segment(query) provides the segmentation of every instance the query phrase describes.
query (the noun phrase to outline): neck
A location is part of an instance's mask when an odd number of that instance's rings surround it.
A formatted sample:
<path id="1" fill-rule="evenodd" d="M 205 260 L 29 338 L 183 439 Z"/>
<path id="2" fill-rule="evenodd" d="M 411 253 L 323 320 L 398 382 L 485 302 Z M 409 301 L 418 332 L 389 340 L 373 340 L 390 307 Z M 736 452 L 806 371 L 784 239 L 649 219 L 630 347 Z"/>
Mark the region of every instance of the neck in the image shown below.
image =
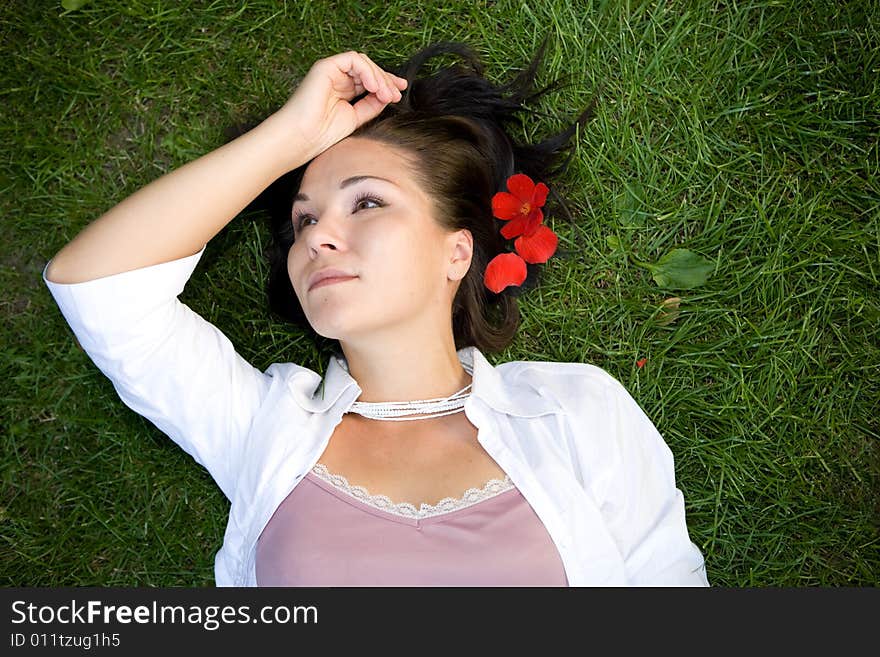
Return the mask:
<path id="1" fill-rule="evenodd" d="M 351 376 L 363 391 L 356 401 L 363 402 L 398 402 L 450 397 L 469 385 L 472 378 L 464 368 L 458 358 L 451 335 L 445 340 L 431 343 L 427 348 L 424 341 L 409 345 L 398 340 L 382 349 L 373 348 L 367 349 L 341 343 Z"/>

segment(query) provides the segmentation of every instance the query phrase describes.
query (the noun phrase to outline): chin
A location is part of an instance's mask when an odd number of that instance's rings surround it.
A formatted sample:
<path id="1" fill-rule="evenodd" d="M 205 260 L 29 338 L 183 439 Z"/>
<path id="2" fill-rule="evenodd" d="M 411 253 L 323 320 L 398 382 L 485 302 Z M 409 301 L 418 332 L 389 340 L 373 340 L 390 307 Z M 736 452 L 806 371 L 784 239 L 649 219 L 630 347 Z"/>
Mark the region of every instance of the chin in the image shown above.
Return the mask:
<path id="1" fill-rule="evenodd" d="M 347 326 L 338 322 L 324 321 L 313 321 L 312 318 L 307 317 L 312 328 L 318 335 L 328 339 L 341 339 L 346 332 Z"/>

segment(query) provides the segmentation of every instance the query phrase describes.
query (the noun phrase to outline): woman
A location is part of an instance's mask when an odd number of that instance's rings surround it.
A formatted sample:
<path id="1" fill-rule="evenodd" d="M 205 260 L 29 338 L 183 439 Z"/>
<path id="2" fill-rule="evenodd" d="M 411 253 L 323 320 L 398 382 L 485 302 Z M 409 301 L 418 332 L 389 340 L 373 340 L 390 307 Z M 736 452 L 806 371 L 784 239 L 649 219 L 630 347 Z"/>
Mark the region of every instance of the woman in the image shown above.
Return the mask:
<path id="1" fill-rule="evenodd" d="M 653 425 L 620 383 L 600 368 L 588 364 L 519 361 L 492 366 L 482 352 L 501 350 L 513 339 L 518 323 L 515 295 L 535 283 L 536 266 L 555 253 L 556 238 L 541 220 L 550 168 L 576 126 L 538 145 L 517 145 L 505 129 L 530 97 L 525 94 L 544 49 L 511 85 L 497 89 L 486 80 L 472 51 L 457 44 L 439 44 L 418 53 L 392 74 L 358 51 L 342 53 L 317 61 L 284 107 L 235 140 L 144 187 L 88 226 L 47 264 L 43 278 L 82 346 L 129 407 L 150 420 L 206 468 L 232 503 L 224 543 L 215 558 L 216 582 L 222 586 L 454 585 L 467 586 L 708 585 L 702 555 L 687 535 L 682 494 L 675 486 L 672 455 Z M 270 305 L 277 313 L 336 343 L 325 377 L 294 363 L 274 363 L 262 373 L 239 356 L 225 335 L 177 299 L 212 237 L 254 200 L 274 199 Z M 423 63 L 443 51 L 468 58 L 472 71 L 454 65 L 422 79 L 415 76 Z"/>

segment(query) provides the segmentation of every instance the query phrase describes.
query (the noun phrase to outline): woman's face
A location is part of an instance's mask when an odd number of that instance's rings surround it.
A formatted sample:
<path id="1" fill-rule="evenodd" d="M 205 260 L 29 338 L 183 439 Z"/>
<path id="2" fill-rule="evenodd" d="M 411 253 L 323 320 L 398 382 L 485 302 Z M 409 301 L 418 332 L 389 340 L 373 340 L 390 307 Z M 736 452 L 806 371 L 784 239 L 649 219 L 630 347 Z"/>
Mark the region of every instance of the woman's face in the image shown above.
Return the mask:
<path id="1" fill-rule="evenodd" d="M 457 233 L 444 232 L 434 220 L 432 203 L 410 174 L 414 165 L 392 146 L 366 138 L 347 137 L 322 153 L 308 165 L 291 212 L 296 237 L 288 256 L 288 272 L 296 295 L 314 331 L 325 337 L 348 341 L 374 334 L 394 339 L 400 329 L 408 327 L 426 334 L 420 339 L 431 339 L 430 331 L 451 330 L 451 302 L 468 266 L 451 265 Z M 311 276 L 330 267 L 357 277 L 310 289 Z"/>

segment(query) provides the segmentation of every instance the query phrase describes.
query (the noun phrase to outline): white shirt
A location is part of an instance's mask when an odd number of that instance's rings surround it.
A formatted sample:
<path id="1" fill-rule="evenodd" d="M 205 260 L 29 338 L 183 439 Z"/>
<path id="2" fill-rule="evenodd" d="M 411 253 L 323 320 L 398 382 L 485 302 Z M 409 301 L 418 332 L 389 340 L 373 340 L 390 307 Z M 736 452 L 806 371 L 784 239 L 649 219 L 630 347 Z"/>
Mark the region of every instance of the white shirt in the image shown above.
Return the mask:
<path id="1" fill-rule="evenodd" d="M 178 299 L 207 245 L 195 255 L 81 283 L 59 284 L 42 277 L 81 346 L 112 383 L 123 403 L 150 421 L 207 469 L 232 505 L 222 546 L 214 558 L 217 586 L 256 586 L 255 557 L 257 539 L 278 506 L 319 460 L 335 428 L 362 391 L 342 360 L 330 357 L 324 380 L 315 371 L 292 363 L 273 363 L 262 373 L 240 356 L 226 335 Z M 471 392 L 463 411 L 478 431 L 479 444 L 509 476 L 540 518 L 559 551 L 570 586 L 708 586 L 703 556 L 687 535 L 683 495 L 675 486 L 673 455 L 651 421 L 619 382 L 600 367 L 584 363 L 517 361 L 492 366 L 475 346 L 458 350 L 459 359 L 473 368 Z"/>

